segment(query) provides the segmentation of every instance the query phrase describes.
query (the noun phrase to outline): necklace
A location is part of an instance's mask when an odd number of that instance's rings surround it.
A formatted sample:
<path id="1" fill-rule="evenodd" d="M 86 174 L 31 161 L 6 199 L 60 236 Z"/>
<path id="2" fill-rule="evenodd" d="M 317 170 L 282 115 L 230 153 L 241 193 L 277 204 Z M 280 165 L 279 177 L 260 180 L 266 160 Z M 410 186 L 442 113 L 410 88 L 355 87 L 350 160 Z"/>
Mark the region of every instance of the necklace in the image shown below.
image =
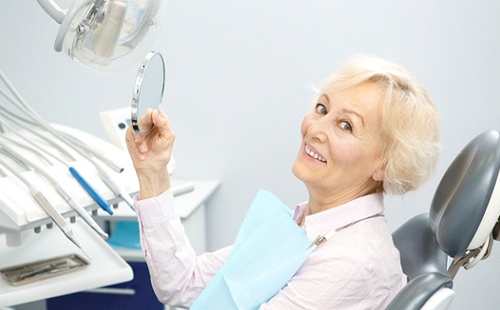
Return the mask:
<path id="1" fill-rule="evenodd" d="M 322 235 L 318 235 L 315 239 L 309 246 L 307 249 L 309 249 L 314 245 L 318 246 L 322 243 L 327 241 L 337 233 L 337 232 L 352 226 L 362 221 L 373 218 L 378 217 L 382 217 L 385 215 L 382 213 L 378 213 L 373 215 L 354 221 L 338 228 L 334 229 L 326 234 Z"/>

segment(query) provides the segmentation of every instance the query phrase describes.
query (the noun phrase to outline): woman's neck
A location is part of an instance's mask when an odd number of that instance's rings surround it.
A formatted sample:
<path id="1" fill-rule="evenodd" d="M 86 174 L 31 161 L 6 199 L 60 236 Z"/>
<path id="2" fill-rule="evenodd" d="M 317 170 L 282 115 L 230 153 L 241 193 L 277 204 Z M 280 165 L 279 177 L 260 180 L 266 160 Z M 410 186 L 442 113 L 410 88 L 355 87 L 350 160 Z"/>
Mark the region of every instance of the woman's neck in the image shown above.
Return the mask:
<path id="1" fill-rule="evenodd" d="M 346 203 L 353 200 L 366 195 L 377 192 L 377 184 L 372 184 L 372 186 L 363 187 L 359 189 L 343 190 L 341 191 L 318 189 L 312 187 L 308 187 L 309 198 L 307 207 L 305 215 L 310 215 L 333 208 Z"/>

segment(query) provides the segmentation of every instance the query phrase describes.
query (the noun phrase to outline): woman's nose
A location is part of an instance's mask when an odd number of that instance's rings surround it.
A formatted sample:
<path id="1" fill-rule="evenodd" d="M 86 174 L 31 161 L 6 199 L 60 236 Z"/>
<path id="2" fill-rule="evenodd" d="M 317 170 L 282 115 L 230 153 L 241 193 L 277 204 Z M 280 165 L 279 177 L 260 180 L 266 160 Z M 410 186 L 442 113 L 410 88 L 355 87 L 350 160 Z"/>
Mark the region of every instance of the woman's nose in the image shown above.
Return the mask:
<path id="1" fill-rule="evenodd" d="M 318 119 L 312 120 L 308 127 L 307 132 L 311 139 L 316 140 L 319 142 L 326 142 L 328 141 L 327 126 L 327 116 L 326 118 L 325 116 Z"/>

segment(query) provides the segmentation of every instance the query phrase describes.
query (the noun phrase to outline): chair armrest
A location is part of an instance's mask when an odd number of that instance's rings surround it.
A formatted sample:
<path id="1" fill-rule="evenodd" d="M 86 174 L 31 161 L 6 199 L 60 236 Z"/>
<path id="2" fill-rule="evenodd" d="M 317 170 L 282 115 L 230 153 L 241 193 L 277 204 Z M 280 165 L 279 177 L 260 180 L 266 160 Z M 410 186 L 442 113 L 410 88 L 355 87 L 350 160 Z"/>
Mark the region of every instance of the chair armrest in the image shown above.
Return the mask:
<path id="1" fill-rule="evenodd" d="M 452 280 L 449 276 L 435 272 L 433 273 L 424 274 L 413 279 L 406 285 L 403 288 L 390 303 L 386 308 L 386 310 L 420 310 L 431 297 L 439 290 L 444 287 L 452 288 L 453 284 Z"/>

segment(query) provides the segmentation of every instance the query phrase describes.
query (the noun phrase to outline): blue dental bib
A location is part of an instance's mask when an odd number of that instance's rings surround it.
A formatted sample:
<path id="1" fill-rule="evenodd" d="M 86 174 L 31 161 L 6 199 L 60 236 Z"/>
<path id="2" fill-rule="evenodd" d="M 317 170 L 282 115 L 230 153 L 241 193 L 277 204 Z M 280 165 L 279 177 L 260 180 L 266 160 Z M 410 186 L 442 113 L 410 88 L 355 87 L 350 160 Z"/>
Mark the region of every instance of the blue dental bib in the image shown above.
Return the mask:
<path id="1" fill-rule="evenodd" d="M 261 304 L 267 302 L 285 286 L 316 246 L 308 248 L 311 242 L 304 232 L 293 220 L 291 210 L 271 193 L 261 189 L 252 203 L 239 231 L 228 260 L 209 283 L 196 300 L 191 309 L 242 309 L 246 310 L 258 309 Z"/>

